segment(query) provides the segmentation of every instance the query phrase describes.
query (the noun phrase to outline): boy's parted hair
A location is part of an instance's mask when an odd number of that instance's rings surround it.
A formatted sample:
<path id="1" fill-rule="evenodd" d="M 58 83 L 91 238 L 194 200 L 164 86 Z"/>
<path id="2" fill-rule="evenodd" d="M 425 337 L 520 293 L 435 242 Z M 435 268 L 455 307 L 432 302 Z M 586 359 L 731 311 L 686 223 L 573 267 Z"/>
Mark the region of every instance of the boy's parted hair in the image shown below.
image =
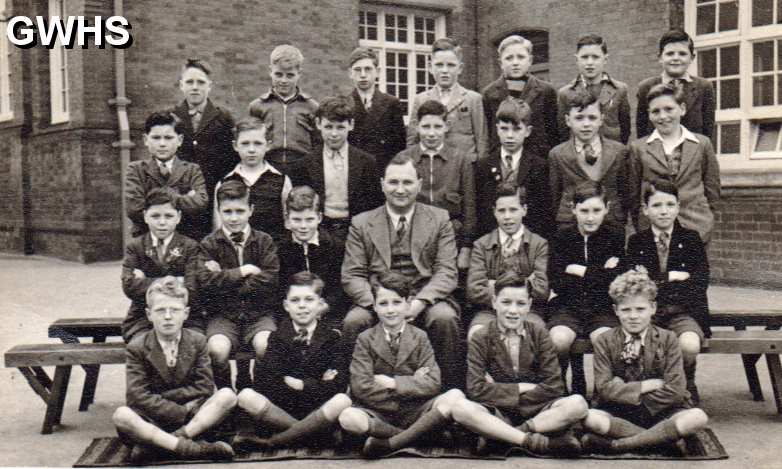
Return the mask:
<path id="1" fill-rule="evenodd" d="M 321 295 L 325 285 L 324 281 L 316 274 L 306 271 L 301 271 L 291 275 L 289 279 L 289 284 L 286 293 L 286 297 L 292 287 L 296 286 L 311 287 L 316 294 Z"/>
<path id="2" fill-rule="evenodd" d="M 594 33 L 590 33 L 583 36 L 578 39 L 576 47 L 577 52 L 583 47 L 591 45 L 596 45 L 600 47 L 604 54 L 608 53 L 607 49 L 607 45 L 602 37 Z"/>
<path id="3" fill-rule="evenodd" d="M 154 295 L 161 295 L 182 300 L 185 305 L 187 305 L 189 293 L 187 289 L 184 285 L 184 281 L 176 277 L 170 275 L 161 278 L 155 279 L 147 289 L 145 299 L 146 299 L 147 307 L 151 309 L 152 305 L 152 301 L 151 300 Z"/>
<path id="4" fill-rule="evenodd" d="M 381 287 L 394 292 L 403 298 L 409 298 L 413 292 L 413 288 L 411 283 L 406 276 L 396 272 L 390 271 L 385 271 L 373 277 L 370 282 L 371 289 L 373 296 L 376 296 L 378 291 Z"/>
<path id="5" fill-rule="evenodd" d="M 154 187 L 146 195 L 144 201 L 144 210 L 148 210 L 151 206 L 158 205 L 171 204 L 174 209 L 180 210 L 175 200 L 167 189 L 162 187 Z"/>
<path id="6" fill-rule="evenodd" d="M 526 48 L 529 54 L 532 55 L 533 51 L 533 46 L 532 42 L 520 35 L 510 35 L 501 41 L 497 49 L 499 57 L 501 56 L 505 49 L 514 44 L 519 44 Z"/>
<path id="7" fill-rule="evenodd" d="M 641 266 L 636 267 L 620 275 L 613 280 L 609 287 L 609 295 L 615 304 L 619 304 L 623 299 L 640 295 L 646 296 L 650 301 L 654 301 L 657 294 L 657 285 L 651 280 L 645 267 Z"/>
<path id="8" fill-rule="evenodd" d="M 225 200 L 245 200 L 249 204 L 249 196 L 250 194 L 249 189 L 245 183 L 238 180 L 232 179 L 222 183 L 217 190 L 216 199 L 219 207 Z"/>
<path id="9" fill-rule="evenodd" d="M 658 55 L 661 55 L 666 45 L 679 42 L 687 42 L 689 50 L 691 55 L 694 55 L 694 44 L 692 39 L 688 33 L 680 29 L 671 29 L 662 35 L 659 41 L 659 48 Z"/>
<path id="10" fill-rule="evenodd" d="M 453 39 L 449 37 L 445 37 L 436 39 L 432 45 L 432 55 L 438 52 L 445 51 L 452 51 L 457 57 L 461 62 L 463 59 L 463 54 L 462 47 Z"/>
<path id="11" fill-rule="evenodd" d="M 333 122 L 343 122 L 353 120 L 355 116 L 355 111 L 352 99 L 342 95 L 339 96 L 327 97 L 322 100 L 315 114 L 316 119 L 327 119 Z"/>
<path id="12" fill-rule="evenodd" d="M 416 115 L 419 122 L 424 116 L 431 115 L 440 116 L 445 120 L 447 113 L 447 109 L 440 101 L 434 100 L 427 100 L 418 107 Z"/>
<path id="13" fill-rule="evenodd" d="M 236 140 L 241 133 L 246 131 L 257 130 L 261 130 L 264 132 L 264 136 L 268 134 L 268 130 L 267 126 L 264 121 L 256 117 L 248 116 L 249 117 L 244 117 L 237 122 L 236 123 L 232 130 L 234 140 Z"/>
<path id="14" fill-rule="evenodd" d="M 651 103 L 652 100 L 662 96 L 669 96 L 673 98 L 678 104 L 682 104 L 685 102 L 683 92 L 672 86 L 668 84 L 662 83 L 652 86 L 647 94 L 647 103 Z"/>
<path id="15" fill-rule="evenodd" d="M 358 47 L 352 51 L 348 59 L 348 67 L 350 67 L 358 61 L 364 59 L 371 59 L 375 67 L 379 67 L 379 62 L 377 54 L 373 49 L 365 47 Z"/>
<path id="16" fill-rule="evenodd" d="M 301 68 L 304 58 L 300 50 L 294 46 L 289 44 L 283 44 L 274 48 L 270 55 L 270 64 L 280 66 L 286 68 L 292 67 Z"/>
<path id="17" fill-rule="evenodd" d="M 162 111 L 156 111 L 150 114 L 147 118 L 144 125 L 145 134 L 149 134 L 152 128 L 156 126 L 172 126 L 175 132 L 179 135 L 184 135 L 184 130 L 183 125 L 179 117 L 169 110 L 164 110 Z"/>
<path id="18" fill-rule="evenodd" d="M 189 68 L 194 68 L 202 71 L 207 77 L 211 78 L 212 69 L 210 65 L 206 61 L 196 58 L 188 58 L 182 68 L 180 72 L 180 80 L 183 73 Z"/>
<path id="19" fill-rule="evenodd" d="M 671 181 L 663 179 L 657 179 L 653 181 L 650 181 L 644 191 L 643 196 L 644 203 L 648 205 L 650 199 L 653 194 L 660 192 L 672 195 L 678 199 L 679 199 L 679 191 L 677 186 Z"/>
<path id="20" fill-rule="evenodd" d="M 584 202 L 589 199 L 595 197 L 599 197 L 605 203 L 607 202 L 605 190 L 602 184 L 596 181 L 588 180 L 577 185 L 573 194 L 572 203 L 574 207 L 579 204 Z"/>
<path id="21" fill-rule="evenodd" d="M 500 294 L 501 291 L 506 288 L 522 288 L 526 290 L 528 295 L 529 295 L 530 290 L 527 278 L 518 274 L 517 272 L 510 270 L 501 274 L 496 280 L 494 284 L 494 293 L 495 297 Z"/>
<path id="22" fill-rule="evenodd" d="M 518 186 L 514 183 L 510 182 L 503 182 L 498 185 L 495 191 L 493 199 L 493 206 L 495 206 L 499 198 L 506 197 L 510 197 L 517 196 L 521 205 L 525 205 L 527 202 L 527 192 L 525 186 Z"/>
<path id="23" fill-rule="evenodd" d="M 569 95 L 564 108 L 565 113 L 568 114 L 573 108 L 580 112 L 595 103 L 598 103 L 601 114 L 604 112 L 603 103 L 599 101 L 598 96 L 584 89 L 578 89 L 576 92 Z"/>
<path id="24" fill-rule="evenodd" d="M 528 104 L 522 100 L 516 99 L 510 96 L 509 96 L 500 103 L 496 115 L 497 122 L 509 122 L 518 128 L 522 122 L 525 126 L 529 126 L 531 122 L 532 112 Z"/>
<path id="25" fill-rule="evenodd" d="M 285 201 L 285 211 L 286 215 L 293 211 L 314 210 L 316 213 L 321 211 L 320 197 L 314 189 L 306 185 L 293 187 L 289 193 Z"/>

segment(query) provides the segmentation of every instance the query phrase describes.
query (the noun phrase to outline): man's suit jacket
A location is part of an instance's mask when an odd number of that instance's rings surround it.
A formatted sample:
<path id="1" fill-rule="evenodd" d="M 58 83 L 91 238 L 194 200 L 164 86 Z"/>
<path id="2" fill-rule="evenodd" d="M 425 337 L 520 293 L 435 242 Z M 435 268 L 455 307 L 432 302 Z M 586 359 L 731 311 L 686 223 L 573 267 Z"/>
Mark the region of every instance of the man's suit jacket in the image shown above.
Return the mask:
<path id="1" fill-rule="evenodd" d="M 600 130 L 602 136 L 625 144 L 629 141 L 631 130 L 631 118 L 627 84 L 607 76 L 603 81 L 598 101 L 602 104 L 603 112 L 603 124 Z M 558 127 L 563 141 L 570 138 L 570 130 L 566 123 L 565 114 L 568 101 L 579 92 L 586 89 L 581 79 L 578 77 L 568 84 L 560 88 L 558 92 Z"/>
<path id="2" fill-rule="evenodd" d="M 715 122 L 715 94 L 711 82 L 701 77 L 691 76 L 692 82 L 683 82 L 683 92 L 686 111 L 680 123 L 692 132 L 702 134 L 713 140 L 713 133 Z M 663 78 L 660 75 L 643 80 L 638 86 L 637 97 L 636 120 L 637 138 L 642 138 L 651 134 L 654 128 L 648 117 L 648 102 L 647 95 L 652 87 L 661 83 Z"/>
<path id="3" fill-rule="evenodd" d="M 423 286 L 415 297 L 431 304 L 447 299 L 457 286 L 456 247 L 452 225 L 447 211 L 417 202 L 410 226 L 411 232 L 411 256 Z M 391 269 L 390 221 L 385 205 L 361 214 L 353 218 L 345 247 L 345 255 L 342 267 L 342 286 L 354 304 L 370 309 L 374 302 L 370 286 L 370 278 Z"/>
<path id="4" fill-rule="evenodd" d="M 401 336 L 397 354 L 394 356 L 386 339 L 382 324 L 379 323 L 358 335 L 350 366 L 350 394 L 358 404 L 376 410 L 388 412 L 397 412 L 401 409 L 415 409 L 441 392 L 441 371 L 435 359 L 434 353 L 426 332 L 408 323 Z M 374 382 L 374 376 L 379 374 L 388 376 L 396 380 L 396 388 L 392 390 L 387 389 Z M 422 376 L 416 376 L 414 372 L 423 367 L 429 368 L 429 372 Z"/>
<path id="5" fill-rule="evenodd" d="M 597 407 L 613 404 L 644 406 L 652 416 L 672 407 L 690 407 L 690 402 L 683 367 L 682 356 L 676 335 L 672 332 L 655 326 L 648 327 L 643 347 L 643 373 L 641 380 L 627 382 L 622 378 L 626 365 L 621 356 L 624 346 L 625 337 L 621 327 L 616 327 L 600 335 L 594 343 L 594 361 L 595 391 Z M 662 379 L 665 384 L 661 389 L 641 394 L 641 381 L 647 379 Z"/>
<path id="6" fill-rule="evenodd" d="M 371 107 L 367 110 L 355 88 L 351 95 L 354 102 L 354 127 L 348 136 L 349 143 L 375 157 L 378 174 L 381 175 L 388 163 L 395 155 L 406 147 L 406 132 L 403 118 L 404 114 L 401 103 L 396 97 L 382 92 L 376 88 L 372 98 Z"/>
<path id="7" fill-rule="evenodd" d="M 176 229 L 181 233 L 195 240 L 200 240 L 203 232 L 209 228 L 203 225 L 204 221 L 203 214 L 207 212 L 208 196 L 203 175 L 197 164 L 181 160 L 174 157 L 171 172 L 167 179 L 162 175 L 158 163 L 151 158 L 132 162 L 128 166 L 126 174 L 125 185 L 126 211 L 133 224 L 132 235 L 138 236 L 148 231 L 143 214 L 146 195 L 154 188 L 168 188 L 175 198 L 178 209 L 182 211 L 182 219 Z M 190 194 L 191 189 L 194 193 Z"/>
<path id="8" fill-rule="evenodd" d="M 678 187 L 680 207 L 679 222 L 686 228 L 698 231 L 704 242 L 709 243 L 714 226 L 714 211 L 720 198 L 721 186 L 719 164 L 710 140 L 702 135 L 694 134 L 700 142 L 685 140 L 682 146 L 680 168 L 676 175 L 672 176 L 666 159 L 661 141 L 656 140 L 648 144 L 644 138 L 631 142 L 628 169 L 628 188 L 630 188 L 630 209 L 636 229 L 640 231 L 649 227 L 649 220 L 641 213 L 642 195 L 651 180 L 667 179 Z"/>
<path id="9" fill-rule="evenodd" d="M 482 404 L 515 411 L 531 418 L 552 401 L 564 396 L 565 390 L 556 353 L 547 331 L 541 326 L 524 320 L 525 337 L 521 337 L 519 352 L 519 372 L 514 371 L 510 354 L 502 340 L 502 336 L 495 319 L 487 326 L 474 333 L 469 341 L 468 350 L 467 393 L 470 399 Z M 519 395 L 518 382 L 537 384 L 536 388 Z M 487 381 L 486 374 L 491 376 L 494 382 Z"/>
<path id="10" fill-rule="evenodd" d="M 193 400 L 204 401 L 214 393 L 213 373 L 205 337 L 200 333 L 183 328 L 179 346 L 176 366 L 172 368 L 168 367 L 164 353 L 153 330 L 136 336 L 126 347 L 126 400 L 129 407 L 140 414 L 154 421 L 157 425 L 174 430 L 185 424 L 191 416 L 185 404 Z"/>
<path id="11" fill-rule="evenodd" d="M 699 234 L 695 231 L 684 228 L 676 221 L 669 242 L 669 252 L 666 272 L 660 272 L 658 252 L 651 227 L 631 236 L 628 242 L 625 271 L 637 265 L 643 265 L 658 286 L 656 318 L 668 314 L 685 313 L 696 319 L 706 335 L 710 335 L 709 315 L 707 297 L 707 291 L 710 274 L 707 254 Z M 668 282 L 668 271 L 682 271 L 690 274 L 690 278 L 684 281 Z"/>
<path id="12" fill-rule="evenodd" d="M 488 130 L 490 147 L 499 147 L 499 141 L 496 129 L 496 114 L 500 104 L 503 100 L 512 94 L 527 103 L 531 107 L 532 129 L 530 136 L 525 140 L 525 145 L 540 155 L 548 155 L 549 150 L 560 142 L 557 120 L 557 90 L 549 83 L 539 79 L 533 75 L 529 75 L 523 90 L 519 93 L 509 91 L 505 80 L 502 76 L 482 90 L 484 108 Z"/>
<path id="13" fill-rule="evenodd" d="M 549 237 L 553 230 L 553 220 L 551 214 L 551 207 L 549 183 L 549 170 L 547 158 L 536 153 L 525 145 L 519 163 L 516 182 L 519 187 L 525 187 L 527 200 L 527 213 L 524 219 L 524 224 L 533 232 L 545 238 Z M 497 227 L 493 211 L 495 191 L 502 181 L 502 170 L 501 151 L 500 147 L 495 147 L 489 152 L 487 157 L 476 164 L 475 175 L 476 199 L 478 224 L 477 229 L 477 236 L 487 234 Z"/>
<path id="14" fill-rule="evenodd" d="M 550 151 L 549 158 L 549 181 L 551 193 L 552 205 L 555 211 L 555 219 L 558 224 L 575 222 L 575 218 L 571 208 L 571 204 L 576 187 L 583 182 L 589 181 L 590 178 L 580 165 L 573 137 Z M 627 218 L 626 214 L 630 208 L 627 169 L 628 151 L 626 146 L 614 140 L 601 137 L 602 152 L 600 158 L 596 164 L 600 164 L 601 176 L 599 181 L 605 190 L 606 200 L 610 203 L 609 212 L 605 219 L 623 225 Z"/>
<path id="15" fill-rule="evenodd" d="M 348 145 L 348 209 L 350 217 L 379 206 L 383 203 L 383 196 L 375 160 L 373 156 L 355 147 Z M 322 204 L 325 199 L 324 160 L 323 146 L 317 146 L 309 156 L 308 164 L 309 184 L 319 195 Z"/>
<path id="16" fill-rule="evenodd" d="M 468 158 L 470 162 L 474 162 L 485 157 L 487 150 L 487 129 L 484 114 L 484 104 L 480 94 L 456 84 L 453 88 L 451 100 L 446 107 L 447 111 L 446 120 L 449 126 L 446 139 L 449 143 L 462 151 Z M 413 100 L 407 131 L 407 141 L 408 147 L 418 143 L 417 127 L 418 123 L 417 110 L 425 102 L 431 100 L 440 102 L 441 98 L 438 87 L 434 87 L 416 95 Z"/>

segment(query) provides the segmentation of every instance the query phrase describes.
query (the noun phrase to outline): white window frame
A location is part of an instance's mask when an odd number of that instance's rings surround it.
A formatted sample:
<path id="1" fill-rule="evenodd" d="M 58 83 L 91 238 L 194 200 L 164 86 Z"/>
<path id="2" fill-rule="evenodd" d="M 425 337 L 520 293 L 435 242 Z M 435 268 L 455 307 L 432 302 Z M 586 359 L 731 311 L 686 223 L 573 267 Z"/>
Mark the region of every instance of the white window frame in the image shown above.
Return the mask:
<path id="1" fill-rule="evenodd" d="M 10 83 L 11 81 L 11 71 L 10 64 L 11 58 L 10 53 L 9 40 L 5 32 L 6 22 L 1 22 L 3 31 L 0 35 L 0 122 L 13 119 L 13 108 L 11 104 L 12 94 Z M 6 9 L 8 5 L 6 0 L 0 0 L 0 18 L 5 19 L 10 19 L 10 14 Z"/>
<path id="2" fill-rule="evenodd" d="M 70 119 L 70 94 L 68 72 L 67 50 L 62 44 L 58 36 L 56 43 L 53 48 L 49 50 L 50 86 L 51 124 L 67 123 Z M 66 0 L 49 0 L 49 17 L 58 16 L 63 20 L 66 16 L 65 8 Z"/>
<path id="3" fill-rule="evenodd" d="M 692 36 L 696 50 L 696 58 L 690 70 L 691 74 L 697 74 L 697 50 L 723 47 L 733 45 L 739 45 L 740 108 L 719 110 L 719 101 L 715 98 L 715 143 L 718 138 L 718 127 L 720 123 L 729 124 L 740 123 L 740 151 L 736 154 L 719 154 L 720 168 L 729 170 L 764 169 L 782 169 L 782 152 L 752 152 L 755 142 L 753 127 L 755 122 L 771 119 L 782 120 L 782 104 L 753 107 L 753 86 L 752 82 L 753 72 L 753 43 L 771 40 L 782 39 L 782 24 L 775 24 L 757 27 L 752 27 L 752 0 L 739 0 L 738 21 L 738 28 L 734 30 L 696 35 L 697 0 L 685 0 L 685 30 Z"/>
<path id="4" fill-rule="evenodd" d="M 435 39 L 446 36 L 446 18 L 444 13 L 431 10 L 403 8 L 393 6 L 377 5 L 361 3 L 359 9 L 363 12 L 373 12 L 377 14 L 377 40 L 359 39 L 359 45 L 380 51 L 379 56 L 379 66 L 378 87 L 382 92 L 387 92 L 386 62 L 386 52 L 406 53 L 408 68 L 408 103 L 412 103 L 413 98 L 417 93 L 416 58 L 416 54 L 431 54 L 431 45 L 415 44 L 415 38 L 414 17 L 416 16 L 435 19 Z M 402 42 L 385 41 L 386 14 L 398 15 L 407 17 L 407 42 Z M 407 126 L 409 116 L 405 115 L 404 119 Z"/>

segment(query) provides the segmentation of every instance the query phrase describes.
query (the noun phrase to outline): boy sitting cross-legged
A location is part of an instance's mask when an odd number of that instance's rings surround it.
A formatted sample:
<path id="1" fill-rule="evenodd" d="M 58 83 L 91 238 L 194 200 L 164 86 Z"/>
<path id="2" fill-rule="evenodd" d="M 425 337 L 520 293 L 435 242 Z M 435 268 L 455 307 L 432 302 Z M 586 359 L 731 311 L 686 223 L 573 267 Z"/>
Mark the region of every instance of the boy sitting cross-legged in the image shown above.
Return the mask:
<path id="1" fill-rule="evenodd" d="M 136 336 L 128 345 L 126 351 L 126 393 L 127 405 L 117 409 L 112 418 L 120 437 L 126 444 L 134 445 L 130 458 L 137 462 L 153 458 L 157 452 L 184 459 L 231 459 L 234 453 L 226 442 L 211 443 L 192 440 L 221 422 L 232 410 L 236 403 L 236 397 L 231 389 L 221 389 L 215 393 L 206 339 L 201 334 L 181 327 L 189 315 L 188 292 L 181 281 L 171 276 L 155 280 L 146 292 L 147 316 L 154 329 Z"/>
<path id="2" fill-rule="evenodd" d="M 693 408 L 685 384 L 682 356 L 675 333 L 650 324 L 657 306 L 655 302 L 657 288 L 643 267 L 638 267 L 619 276 L 611 283 L 609 292 L 615 303 L 614 308 L 621 325 L 598 337 L 594 344 L 594 365 L 597 408 L 589 410 L 583 425 L 592 433 L 583 437 L 584 450 L 588 452 L 622 453 L 674 442 L 680 438 L 695 433 L 707 425 L 708 417 L 701 409 Z"/>

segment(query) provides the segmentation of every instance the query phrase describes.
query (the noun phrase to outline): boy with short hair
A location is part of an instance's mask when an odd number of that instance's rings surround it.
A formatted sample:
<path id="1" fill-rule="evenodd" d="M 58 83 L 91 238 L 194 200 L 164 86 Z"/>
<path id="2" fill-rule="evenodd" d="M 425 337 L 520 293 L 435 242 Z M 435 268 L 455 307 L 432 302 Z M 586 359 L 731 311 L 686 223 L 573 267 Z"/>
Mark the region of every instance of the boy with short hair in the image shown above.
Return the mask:
<path id="1" fill-rule="evenodd" d="M 202 172 L 197 164 L 180 160 L 175 156 L 183 140 L 182 124 L 173 113 L 166 111 L 151 113 L 145 121 L 143 140 L 150 158 L 132 162 L 128 165 L 125 182 L 126 213 L 133 223 L 132 236 L 139 236 L 147 231 L 147 226 L 144 220 L 144 207 L 146 195 L 154 188 L 161 188 L 169 193 L 177 209 L 182 211 L 183 216 L 179 226 L 180 234 L 200 240 L 202 212 L 206 210 L 208 197 Z"/>
<path id="2" fill-rule="evenodd" d="M 496 116 L 496 130 L 499 140 L 499 146 L 491 148 L 487 158 L 478 162 L 475 171 L 477 202 L 478 235 L 488 234 L 496 227 L 494 208 L 494 196 L 499 184 L 510 183 L 526 189 L 527 211 L 524 224 L 539 235 L 547 239 L 553 228 L 551 213 L 547 154 L 537 154 L 535 149 L 525 143 L 532 130 L 531 120 L 532 116 L 530 107 L 526 103 L 507 97 L 499 106 Z"/>
<path id="3" fill-rule="evenodd" d="M 651 324 L 656 307 L 655 298 L 658 289 L 642 267 L 637 267 L 617 277 L 611 284 L 609 293 L 615 303 L 614 308 L 621 325 L 600 336 L 594 344 L 594 365 L 597 408 L 589 410 L 584 426 L 591 432 L 582 439 L 585 452 L 621 453 L 640 450 L 674 442 L 682 437 L 693 434 L 707 425 L 708 417 L 701 409 L 693 408 L 685 384 L 681 353 L 675 333 Z"/>
<path id="4" fill-rule="evenodd" d="M 136 238 L 128 244 L 123 264 L 121 279 L 124 293 L 132 301 L 122 327 L 123 340 L 128 343 L 139 333 L 152 329 L 152 325 L 146 315 L 147 306 L 146 301 L 147 290 L 153 282 L 162 277 L 173 276 L 182 279 L 189 295 L 192 313 L 185 322 L 186 327 L 203 332 L 203 319 L 196 302 L 197 280 L 198 243 L 176 232 L 177 225 L 181 219 L 181 213 L 176 207 L 170 193 L 162 188 L 153 188 L 146 196 L 144 206 L 144 219 L 150 232 Z"/>
<path id="5" fill-rule="evenodd" d="M 644 266 L 658 287 L 656 314 L 653 318 L 653 324 L 673 331 L 677 337 L 681 350 L 687 388 L 696 404 L 700 401 L 695 381 L 697 355 L 705 338 L 710 332 L 707 292 L 710 274 L 707 253 L 703 242 L 697 232 L 683 227 L 677 219 L 679 210 L 678 187 L 669 181 L 658 180 L 650 183 L 644 194 L 643 212 L 651 223 L 650 227 L 631 236 L 628 242 L 626 264 L 628 268 L 638 265 Z"/>
<path id="6" fill-rule="evenodd" d="M 558 124 L 562 140 L 568 140 L 570 133 L 570 128 L 566 126 L 565 117 L 568 102 L 574 94 L 585 91 L 597 97 L 603 109 L 603 121 L 599 131 L 603 137 L 618 141 L 627 145 L 631 131 L 630 107 L 628 96 L 628 88 L 626 84 L 611 77 L 604 69 L 609 56 L 606 43 L 602 37 L 596 34 L 588 34 L 579 38 L 576 47 L 576 58 L 579 74 L 573 81 L 558 90 Z"/>
<path id="7" fill-rule="evenodd" d="M 250 200 L 250 189 L 241 181 L 228 181 L 217 188 L 216 205 L 222 220 L 222 227 L 202 240 L 199 261 L 199 281 L 208 317 L 207 330 L 209 350 L 215 374 L 215 382 L 218 388 L 231 386 L 229 356 L 244 345 L 252 344 L 257 359 L 263 358 L 268 344 L 268 337 L 276 328 L 273 305 L 278 297 L 277 293 L 279 264 L 276 247 L 271 237 L 264 232 L 252 229 L 249 223 L 254 207 Z"/>
<path id="8" fill-rule="evenodd" d="M 366 47 L 358 47 L 351 52 L 348 62 L 349 74 L 354 86 L 351 96 L 353 100 L 355 116 L 354 127 L 347 137 L 350 144 L 374 156 L 380 178 L 391 157 L 406 148 L 406 132 L 403 118 L 404 114 L 402 106 L 398 98 L 379 90 L 376 85 L 378 74 L 380 73 L 377 54 L 374 50 Z"/>
<path id="9" fill-rule="evenodd" d="M 236 403 L 236 397 L 230 389 L 221 389 L 215 392 L 206 340 L 200 333 L 182 327 L 189 313 L 188 292 L 181 280 L 170 276 L 156 279 L 146 292 L 147 316 L 154 328 L 137 336 L 128 344 L 126 351 L 126 393 L 127 405 L 117 409 L 112 418 L 121 439 L 128 445 L 134 445 L 130 457 L 135 462 L 142 462 L 153 458 L 158 451 L 184 459 L 230 459 L 234 454 L 230 446 L 223 442 L 193 441 L 196 437 L 220 423 L 232 410 Z"/>
<path id="10" fill-rule="evenodd" d="M 283 233 L 284 213 L 284 202 L 292 187 L 291 179 L 266 160 L 268 149 L 268 126 L 256 118 L 248 117 L 240 120 L 234 129 L 234 135 L 233 146 L 239 154 L 241 162 L 218 183 L 217 189 L 227 181 L 239 181 L 248 186 L 250 201 L 253 208 L 249 223 L 252 228 L 267 233 L 275 240 L 279 240 Z M 217 208 L 214 215 L 216 229 L 220 227 L 222 223 Z"/>
<path id="11" fill-rule="evenodd" d="M 293 275 L 289 281 L 283 307 L 290 318 L 281 321 L 278 330 L 271 334 L 265 360 L 256 363 L 253 389 L 245 389 L 239 393 L 238 406 L 251 415 L 260 428 L 270 427 L 282 431 L 266 439 L 240 434 L 233 440 L 233 446 L 245 449 L 286 446 L 314 437 L 335 426 L 340 413 L 353 404 L 345 393 L 348 381 L 345 348 L 339 330 L 329 328 L 323 321 L 319 321 L 320 312 L 325 305 L 322 293 L 325 283 L 316 275 L 309 272 L 300 272 Z"/>
<path id="12" fill-rule="evenodd" d="M 494 285 L 501 273 L 513 271 L 527 280 L 534 307 L 531 314 L 526 316 L 526 320 L 545 326 L 545 310 L 549 295 L 547 271 L 548 257 L 548 242 L 530 230 L 524 222 L 527 211 L 526 189 L 517 187 L 513 182 L 507 182 L 498 186 L 494 196 L 494 214 L 498 227 L 474 243 L 467 280 L 467 298 L 478 312 L 472 320 L 468 329 L 468 339 L 479 329 L 491 322 L 496 316 L 491 309 L 494 295 Z"/>
<path id="13" fill-rule="evenodd" d="M 283 44 L 274 48 L 270 55 L 269 75 L 272 83 L 271 89 L 251 102 L 249 106 L 249 115 L 262 120 L 269 131 L 268 139 L 269 143 L 267 159 L 282 173 L 288 175 L 296 185 L 306 183 L 306 160 L 318 139 L 314 121 L 314 114 L 318 107 L 318 103 L 299 88 L 304 57 L 299 49 L 289 44 Z"/>
<path id="14" fill-rule="evenodd" d="M 649 118 L 649 101 L 647 96 L 652 87 L 659 84 L 671 85 L 685 97 L 686 113 L 682 118 L 682 124 L 690 131 L 704 135 L 713 140 L 713 134 L 715 122 L 715 96 L 713 87 L 710 81 L 700 77 L 690 75 L 688 71 L 690 65 L 695 56 L 693 41 L 687 33 L 678 29 L 672 29 L 665 33 L 659 40 L 659 61 L 662 67 L 662 75 L 648 78 L 639 83 L 637 93 L 636 124 L 637 131 L 636 135 L 639 139 L 648 135 L 654 130 Z"/>
<path id="15" fill-rule="evenodd" d="M 422 186 L 417 201 L 441 208 L 448 211 L 453 225 L 459 251 L 457 265 L 462 270 L 469 268 L 470 251 L 476 228 L 475 182 L 472 163 L 462 147 L 456 146 L 445 138 L 449 128 L 447 117 L 448 113 L 445 105 L 438 101 L 430 100 L 422 103 L 416 110 L 417 117 L 416 122 L 419 143 L 403 151 L 400 155 L 409 156 L 417 170 Z"/>
<path id="16" fill-rule="evenodd" d="M 434 87 L 415 96 L 412 102 L 408 127 L 407 145 L 410 147 L 423 140 L 419 127 L 420 115 L 418 109 L 424 103 L 431 100 L 439 102 L 446 108 L 443 117 L 447 124 L 447 143 L 462 152 L 470 164 L 485 157 L 488 148 L 486 121 L 484 115 L 484 105 L 481 95 L 474 91 L 463 88 L 458 82 L 458 78 L 463 68 L 462 48 L 455 40 L 445 37 L 434 41 L 429 59 L 429 70 L 436 83 Z"/>

